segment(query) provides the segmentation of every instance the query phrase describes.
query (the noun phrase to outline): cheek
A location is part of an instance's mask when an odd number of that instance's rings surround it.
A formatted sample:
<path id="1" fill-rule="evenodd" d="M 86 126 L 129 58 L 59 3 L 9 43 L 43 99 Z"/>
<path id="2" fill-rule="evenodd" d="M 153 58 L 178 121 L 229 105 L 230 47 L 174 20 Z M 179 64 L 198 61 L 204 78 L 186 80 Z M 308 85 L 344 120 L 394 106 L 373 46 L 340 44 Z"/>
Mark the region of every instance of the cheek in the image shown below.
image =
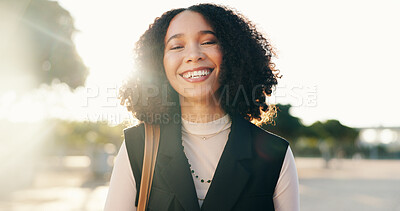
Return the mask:
<path id="1" fill-rule="evenodd" d="M 175 75 L 176 72 L 179 66 L 179 63 L 176 57 L 168 55 L 165 55 L 163 61 L 164 68 L 167 76 L 170 75 Z"/>
<path id="2" fill-rule="evenodd" d="M 218 61 L 217 62 L 219 66 L 221 65 L 223 58 L 222 53 L 218 54 Z"/>
<path id="3" fill-rule="evenodd" d="M 167 77 L 167 78 L 170 82 L 172 74 L 171 68 L 170 66 L 171 66 L 170 62 L 165 62 L 168 60 L 164 60 L 164 67 L 165 73 Z"/>
<path id="4" fill-rule="evenodd" d="M 220 66 L 222 62 L 223 54 L 220 49 L 216 49 L 216 50 L 213 55 L 214 61 L 215 64 L 219 66 Z"/>

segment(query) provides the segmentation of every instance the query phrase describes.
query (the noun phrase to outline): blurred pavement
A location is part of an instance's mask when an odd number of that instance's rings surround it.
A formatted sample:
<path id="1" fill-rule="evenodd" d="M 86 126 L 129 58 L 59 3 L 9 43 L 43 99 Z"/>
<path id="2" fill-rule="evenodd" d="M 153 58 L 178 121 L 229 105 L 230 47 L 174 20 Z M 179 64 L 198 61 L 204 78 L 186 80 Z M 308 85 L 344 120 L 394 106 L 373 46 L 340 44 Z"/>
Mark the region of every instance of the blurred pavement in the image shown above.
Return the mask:
<path id="1" fill-rule="evenodd" d="M 366 211 L 400 211 L 400 160 L 331 160 L 329 164 L 329 168 L 324 168 L 325 162 L 321 159 L 297 158 L 296 162 L 299 174 L 301 210 L 306 211 Z"/>

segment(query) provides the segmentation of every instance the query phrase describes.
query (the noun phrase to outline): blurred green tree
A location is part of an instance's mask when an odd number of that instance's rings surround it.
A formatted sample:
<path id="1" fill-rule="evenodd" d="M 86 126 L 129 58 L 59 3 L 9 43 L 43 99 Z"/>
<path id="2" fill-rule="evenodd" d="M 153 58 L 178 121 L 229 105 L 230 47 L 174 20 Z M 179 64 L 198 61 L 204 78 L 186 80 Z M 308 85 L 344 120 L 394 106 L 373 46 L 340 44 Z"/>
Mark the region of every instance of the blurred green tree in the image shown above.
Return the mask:
<path id="1" fill-rule="evenodd" d="M 342 124 L 337 120 L 332 119 L 322 122 L 318 121 L 314 123 L 305 129 L 303 135 L 304 137 L 313 138 L 319 140 L 319 145 L 321 152 L 325 151 L 327 153 L 334 153 L 338 157 L 347 157 L 352 155 L 356 150 L 356 145 L 355 143 L 358 136 L 358 130 L 349 127 Z"/>
<path id="2" fill-rule="evenodd" d="M 69 149 L 74 149 L 78 151 L 86 150 L 90 145 L 102 145 L 106 144 L 111 143 L 118 146 L 122 143 L 123 137 L 123 130 L 126 126 L 126 124 L 120 124 L 116 126 L 110 126 L 105 122 L 89 122 L 69 121 L 54 119 L 51 124 L 55 125 L 54 135 L 53 139 L 54 143 L 58 147 L 62 146 L 62 148 Z"/>
<path id="3" fill-rule="evenodd" d="M 10 65 L 6 65 L 2 66 L 1 74 L 15 74 L 15 70 L 19 63 L 27 63 L 29 71 L 21 72 L 13 77 L 14 83 L 18 83 L 18 79 L 29 75 L 34 79 L 32 85 L 37 87 L 43 83 L 50 84 L 55 78 L 67 84 L 73 89 L 79 86 L 83 86 L 88 75 L 88 71 L 77 51 L 72 39 L 73 35 L 76 31 L 73 19 L 68 11 L 61 7 L 56 1 L 44 0 L 32 0 L 28 1 L 24 0 L 18 1 L 6 0 L 2 0 L 0 7 L 7 24 L 0 24 L 4 33 L 0 52 L 1 56 L 7 55 L 9 60 L 16 60 Z M 11 52 L 17 48 L 22 49 L 13 54 Z M 5 63 L 8 61 L 1 61 L 0 63 Z"/>
<path id="4" fill-rule="evenodd" d="M 277 116 L 275 119 L 274 124 L 265 124 L 261 126 L 264 129 L 283 137 L 291 142 L 292 150 L 297 154 L 304 156 L 317 156 L 321 155 L 328 161 L 332 158 L 332 154 L 339 156 L 351 156 L 356 150 L 356 144 L 355 144 L 358 134 L 358 130 L 343 125 L 337 120 L 317 121 L 309 126 L 304 126 L 301 119 L 290 114 L 291 105 L 287 105 L 277 104 Z"/>

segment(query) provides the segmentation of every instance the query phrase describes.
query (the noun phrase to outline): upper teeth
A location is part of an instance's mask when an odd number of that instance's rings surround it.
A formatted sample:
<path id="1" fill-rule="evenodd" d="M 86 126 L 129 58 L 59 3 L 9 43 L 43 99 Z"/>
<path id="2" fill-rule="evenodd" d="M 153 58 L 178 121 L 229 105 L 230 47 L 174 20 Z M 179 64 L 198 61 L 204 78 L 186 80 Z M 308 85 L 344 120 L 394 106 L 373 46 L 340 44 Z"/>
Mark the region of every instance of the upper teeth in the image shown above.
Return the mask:
<path id="1" fill-rule="evenodd" d="M 193 71 L 184 73 L 182 76 L 185 78 L 198 78 L 204 76 L 205 76 L 211 73 L 212 72 L 208 69 L 204 69 L 206 70 Z"/>

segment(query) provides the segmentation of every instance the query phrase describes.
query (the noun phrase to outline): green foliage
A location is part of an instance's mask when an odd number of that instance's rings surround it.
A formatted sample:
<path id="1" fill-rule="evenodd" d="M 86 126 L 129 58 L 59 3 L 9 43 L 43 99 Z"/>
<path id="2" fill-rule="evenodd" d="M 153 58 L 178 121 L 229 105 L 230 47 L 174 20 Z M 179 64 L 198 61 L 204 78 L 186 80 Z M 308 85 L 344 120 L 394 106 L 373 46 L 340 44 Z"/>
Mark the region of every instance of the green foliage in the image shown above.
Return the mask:
<path id="1" fill-rule="evenodd" d="M 357 130 L 343 125 L 337 120 L 328 120 L 324 123 L 324 127 L 326 131 L 331 137 L 335 138 L 338 142 L 342 143 L 346 143 L 353 144 L 358 135 L 358 131 Z"/>
<path id="2" fill-rule="evenodd" d="M 356 146 L 355 142 L 358 136 L 359 131 L 341 124 L 338 120 L 328 120 L 324 122 L 318 121 L 309 126 L 306 131 L 305 136 L 310 137 L 318 138 L 322 141 L 326 143 L 335 153 L 339 153 L 345 156 L 349 156 L 353 154 L 356 150 Z"/>
<path id="3" fill-rule="evenodd" d="M 90 145 L 94 145 L 112 143 L 117 146 L 119 146 L 123 139 L 123 129 L 126 128 L 122 125 L 118 125 L 114 127 L 109 126 L 106 122 L 80 122 L 74 121 L 74 122 L 62 120 L 52 120 L 52 124 L 55 125 L 53 137 L 53 141 L 55 145 L 78 150 L 84 150 Z"/>
<path id="4" fill-rule="evenodd" d="M 330 151 L 340 152 L 349 155 L 353 154 L 356 150 L 355 142 L 359 132 L 355 129 L 341 124 L 338 120 L 328 120 L 323 122 L 319 121 L 314 122 L 311 126 L 304 126 L 301 122 L 299 118 L 295 117 L 290 114 L 291 105 L 283 105 L 277 104 L 278 112 L 274 125 L 263 125 L 262 128 L 274 133 L 285 138 L 291 142 L 293 142 L 292 146 L 297 153 L 308 156 L 316 156 L 318 151 L 321 151 L 321 144 L 329 148 Z"/>
<path id="5" fill-rule="evenodd" d="M 20 77 L 32 76 L 35 80 L 34 86 L 38 87 L 42 83 L 50 84 L 55 79 L 67 84 L 72 88 L 84 85 L 88 72 L 86 67 L 77 52 L 74 44 L 72 40 L 75 29 L 73 19 L 68 11 L 63 8 L 55 1 L 44 0 L 22 1 L 12 1 L 8 0 L 1 3 L 0 7 L 6 8 L 9 20 L 8 23 L 14 23 L 15 27 L 6 28 L 9 35 L 10 49 L 15 48 L 21 43 L 27 43 L 19 47 L 25 48 L 22 50 L 28 53 L 29 59 L 17 54 L 12 57 L 13 60 L 24 62 L 30 61 L 29 68 L 29 73 L 21 73 Z M 23 34 L 23 36 L 15 36 L 18 34 Z"/>

